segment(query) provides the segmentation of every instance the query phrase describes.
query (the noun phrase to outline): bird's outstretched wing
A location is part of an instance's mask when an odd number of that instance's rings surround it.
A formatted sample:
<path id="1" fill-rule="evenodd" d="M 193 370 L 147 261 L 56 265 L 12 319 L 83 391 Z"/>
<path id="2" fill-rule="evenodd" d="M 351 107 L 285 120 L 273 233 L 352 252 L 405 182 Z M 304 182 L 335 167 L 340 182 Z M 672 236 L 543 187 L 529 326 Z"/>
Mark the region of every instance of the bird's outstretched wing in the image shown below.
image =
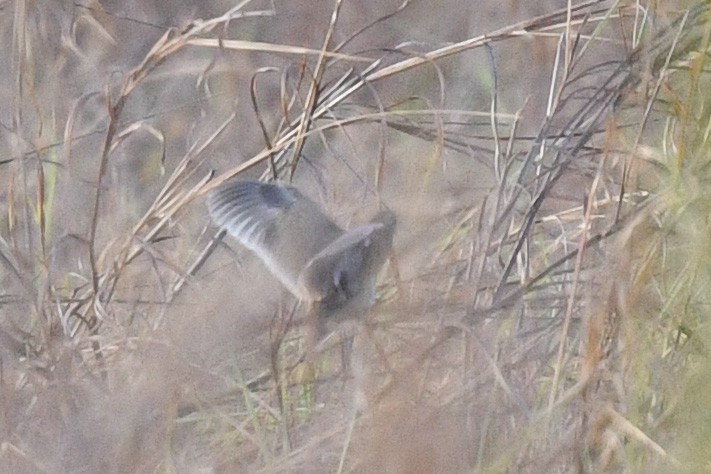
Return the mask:
<path id="1" fill-rule="evenodd" d="M 235 181 L 222 186 L 211 193 L 208 198 L 208 209 L 213 220 L 217 225 L 226 229 L 229 234 L 257 255 L 277 278 L 296 296 L 305 300 L 313 300 L 313 295 L 309 294 L 299 283 L 299 276 L 312 258 L 344 234 L 343 230 L 322 212 L 316 204 L 304 196 L 295 188 L 281 184 L 270 184 L 251 181 Z"/>

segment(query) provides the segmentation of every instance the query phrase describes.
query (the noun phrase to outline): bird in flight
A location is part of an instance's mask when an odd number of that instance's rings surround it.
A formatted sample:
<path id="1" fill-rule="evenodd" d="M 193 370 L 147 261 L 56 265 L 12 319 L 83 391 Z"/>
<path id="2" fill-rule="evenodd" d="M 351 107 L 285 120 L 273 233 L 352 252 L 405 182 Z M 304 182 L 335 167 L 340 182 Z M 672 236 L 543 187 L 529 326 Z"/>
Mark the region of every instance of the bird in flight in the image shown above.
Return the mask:
<path id="1" fill-rule="evenodd" d="M 318 315 L 326 317 L 345 307 L 369 308 L 375 301 L 375 283 L 380 270 L 390 255 L 396 223 L 395 215 L 389 210 L 382 211 L 370 222 L 345 231 L 323 213 L 317 204 L 306 197 L 294 187 L 279 183 L 264 183 L 253 181 L 233 181 L 218 188 L 210 194 L 207 201 L 209 212 L 214 222 L 257 256 L 277 279 L 298 299 L 318 307 Z"/>

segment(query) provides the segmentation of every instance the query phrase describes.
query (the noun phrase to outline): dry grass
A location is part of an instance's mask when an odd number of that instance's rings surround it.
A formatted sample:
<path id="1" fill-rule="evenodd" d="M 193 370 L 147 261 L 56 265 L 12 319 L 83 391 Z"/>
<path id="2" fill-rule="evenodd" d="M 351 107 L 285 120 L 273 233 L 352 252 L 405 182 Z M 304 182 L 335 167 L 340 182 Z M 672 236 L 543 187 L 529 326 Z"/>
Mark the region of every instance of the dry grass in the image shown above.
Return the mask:
<path id="1" fill-rule="evenodd" d="M 319 2 L 319 8 L 246 1 L 223 9 L 218 1 L 187 9 L 149 2 L 126 2 L 121 6 L 11 3 L 0 20 L 6 43 L 0 171 L 0 471 L 13 472 L 697 472 L 709 470 L 708 323 L 709 267 L 708 75 L 705 65 L 709 34 L 706 4 L 675 11 L 656 2 L 541 2 L 462 6 L 453 1 L 435 12 L 424 4 L 383 2 Z M 209 226 L 204 194 L 230 178 L 291 179 L 345 225 L 362 220 L 382 200 L 399 215 L 395 254 L 381 280 L 378 302 L 355 338 L 351 367 L 343 370 L 340 340 L 328 340 L 315 368 L 304 364 L 300 311 L 260 264 Z"/>

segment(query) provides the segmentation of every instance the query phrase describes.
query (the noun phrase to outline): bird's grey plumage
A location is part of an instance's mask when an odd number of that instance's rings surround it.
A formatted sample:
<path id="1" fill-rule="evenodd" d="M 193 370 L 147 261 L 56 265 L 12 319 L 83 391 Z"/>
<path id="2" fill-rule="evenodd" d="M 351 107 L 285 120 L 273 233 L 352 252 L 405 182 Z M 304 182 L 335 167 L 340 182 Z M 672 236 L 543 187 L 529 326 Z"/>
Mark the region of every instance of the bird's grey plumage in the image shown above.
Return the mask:
<path id="1" fill-rule="evenodd" d="M 395 217 L 391 211 L 383 211 L 371 222 L 347 231 L 343 230 L 324 214 L 316 204 L 301 194 L 296 188 L 281 184 L 270 184 L 248 181 L 236 181 L 218 188 L 208 197 L 208 208 L 214 222 L 257 255 L 289 291 L 302 300 L 320 303 L 322 308 L 329 310 L 339 308 L 352 300 L 365 298 L 371 305 L 374 299 L 375 277 L 390 254 L 395 226 Z"/>

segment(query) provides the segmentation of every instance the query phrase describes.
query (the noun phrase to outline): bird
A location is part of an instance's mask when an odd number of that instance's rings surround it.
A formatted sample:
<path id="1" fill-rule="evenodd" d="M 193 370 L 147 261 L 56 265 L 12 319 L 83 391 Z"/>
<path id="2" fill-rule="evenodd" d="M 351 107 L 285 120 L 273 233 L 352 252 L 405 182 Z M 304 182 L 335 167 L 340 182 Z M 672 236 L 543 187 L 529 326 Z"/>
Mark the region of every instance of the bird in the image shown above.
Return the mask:
<path id="1" fill-rule="evenodd" d="M 318 205 L 304 195 L 295 187 L 278 182 L 271 183 L 243 180 L 236 180 L 218 187 L 208 195 L 207 206 L 213 222 L 256 255 L 283 286 L 299 300 L 318 308 L 318 318 L 328 317 L 342 311 L 359 313 L 375 304 L 375 286 L 378 274 L 391 254 L 396 224 L 395 214 L 389 209 L 381 211 L 369 222 L 345 231 L 322 211 Z"/>

